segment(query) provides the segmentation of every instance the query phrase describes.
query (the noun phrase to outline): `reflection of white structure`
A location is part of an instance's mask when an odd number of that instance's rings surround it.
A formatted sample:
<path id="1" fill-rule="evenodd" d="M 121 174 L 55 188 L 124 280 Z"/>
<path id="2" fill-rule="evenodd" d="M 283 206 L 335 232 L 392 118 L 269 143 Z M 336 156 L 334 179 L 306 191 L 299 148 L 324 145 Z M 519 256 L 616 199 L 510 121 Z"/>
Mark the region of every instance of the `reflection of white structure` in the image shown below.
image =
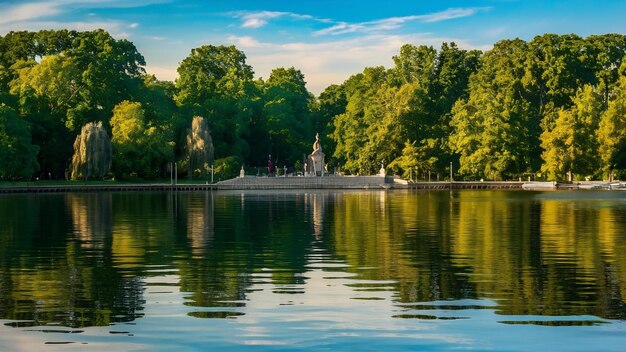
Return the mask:
<path id="1" fill-rule="evenodd" d="M 304 202 L 305 210 L 311 217 L 311 222 L 313 226 L 313 233 L 317 240 L 322 235 L 324 216 L 325 209 L 328 197 L 328 194 L 314 192 L 310 193 L 304 193 Z"/>
<path id="2" fill-rule="evenodd" d="M 313 200 L 312 204 L 313 212 L 313 221 L 314 233 L 316 237 L 320 237 L 322 233 L 323 220 L 325 204 L 325 195 L 319 194 L 312 194 Z"/>
<path id="3" fill-rule="evenodd" d="M 324 172 L 324 161 L 325 155 L 322 150 L 322 147 L 319 141 L 319 134 L 316 134 L 316 140 L 313 146 L 313 152 L 308 157 L 306 165 L 306 169 L 305 171 L 307 176 L 323 176 Z"/>

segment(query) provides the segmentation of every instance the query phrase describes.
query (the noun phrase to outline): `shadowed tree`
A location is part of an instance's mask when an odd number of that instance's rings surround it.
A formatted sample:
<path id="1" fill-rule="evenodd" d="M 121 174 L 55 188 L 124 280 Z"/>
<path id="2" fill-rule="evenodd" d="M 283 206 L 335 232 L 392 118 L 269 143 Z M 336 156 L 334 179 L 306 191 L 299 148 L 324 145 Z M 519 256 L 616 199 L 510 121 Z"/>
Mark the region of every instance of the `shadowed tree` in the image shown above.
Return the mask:
<path id="1" fill-rule="evenodd" d="M 313 139 L 314 134 L 312 116 L 309 106 L 311 97 L 306 88 L 303 72 L 291 67 L 289 68 L 277 68 L 272 71 L 264 86 L 264 113 L 266 118 L 270 144 L 267 152 L 273 155 L 282 162 L 292 163 L 301 158 L 302 154 L 309 152 L 309 141 Z"/>
<path id="2" fill-rule="evenodd" d="M 101 178 L 105 176 L 110 170 L 112 158 L 112 151 L 111 142 L 108 135 L 101 122 L 91 122 L 82 127 L 81 132 L 76 138 L 74 145 L 74 154 L 72 160 L 72 171 L 71 178 L 75 180 L 78 179 Z"/>
<path id="3" fill-rule="evenodd" d="M 12 109 L 3 104 L 0 104 L 0 179 L 8 179 L 13 180 L 19 178 L 28 178 L 39 169 L 36 157 L 39 148 L 30 142 L 31 138 L 27 122 L 19 118 L 16 112 Z"/>
<path id="4" fill-rule="evenodd" d="M 596 132 L 599 144 L 598 152 L 602 162 L 602 170 L 611 179 L 615 170 L 626 169 L 626 66 L 626 60 L 621 64 L 620 71 L 621 75 L 608 104 L 608 108 L 602 115 L 597 132 Z"/>

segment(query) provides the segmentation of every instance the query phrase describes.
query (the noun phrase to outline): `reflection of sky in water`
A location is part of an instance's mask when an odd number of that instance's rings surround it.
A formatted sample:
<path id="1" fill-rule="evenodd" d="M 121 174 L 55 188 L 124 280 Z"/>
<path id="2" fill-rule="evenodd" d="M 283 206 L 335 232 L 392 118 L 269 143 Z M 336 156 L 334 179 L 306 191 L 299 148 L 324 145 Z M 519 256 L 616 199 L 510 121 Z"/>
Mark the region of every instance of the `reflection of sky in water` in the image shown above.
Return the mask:
<path id="1" fill-rule="evenodd" d="M 568 193 L 494 193 L 489 192 L 431 193 L 341 192 L 290 192 L 233 194 L 183 194 L 165 198 L 166 206 L 141 212 L 142 198 L 120 202 L 113 197 L 73 196 L 66 198 L 71 240 L 55 247 L 61 261 L 66 257 L 79 263 L 57 263 L 46 269 L 53 280 L 59 268 L 76 268 L 71 282 L 85 281 L 109 264 L 120 277 L 115 279 L 119 293 L 132 295 L 121 300 L 139 299 L 115 311 L 120 320 L 108 326 L 68 328 L 53 320 L 44 326 L 30 326 L 28 321 L 4 320 L 0 330 L 0 350 L 76 349 L 85 350 L 234 350 L 456 350 L 460 349 L 525 351 L 534 350 L 569 351 L 597 349 L 599 340 L 603 350 L 621 350 L 626 340 L 625 321 L 604 319 L 584 312 L 600 312 L 609 316 L 623 316 L 623 259 L 625 215 L 616 194 L 586 194 L 578 201 Z M 87 257 L 73 257 L 74 249 L 63 252 L 74 242 Z M 124 319 L 125 309 L 137 307 L 134 319 Z M 11 275 L 30 272 L 28 268 L 11 268 Z M 46 310 L 53 303 L 40 301 L 39 309 Z M 558 303 L 556 312 L 540 305 Z M 24 290 L 36 290 L 29 286 L 20 286 Z M 145 203 L 158 204 L 154 198 Z M 83 283 L 83 291 L 92 287 Z M 134 216 L 143 222 L 133 223 Z"/>
<path id="2" fill-rule="evenodd" d="M 384 288 L 390 283 L 355 279 L 355 275 L 338 270 L 335 265 L 325 268 L 324 262 L 316 261 L 316 268 L 306 272 L 306 283 L 297 289 L 305 293 L 290 294 L 276 293 L 293 287 L 265 283 L 253 284 L 243 307 L 210 308 L 181 310 L 186 300 L 176 285 L 180 278 L 173 273 L 144 278 L 145 316 L 131 324 L 118 324 L 108 327 L 94 327 L 79 329 L 80 333 L 49 332 L 42 334 L 40 328 L 24 328 L 18 333 L 6 327 L 1 328 L 0 350 L 27 351 L 38 350 L 47 342 L 46 349 L 118 350 L 148 349 L 161 351 L 210 348 L 219 350 L 240 349 L 271 349 L 279 347 L 298 350 L 377 350 L 456 350 L 460 349 L 483 350 L 537 351 L 541 350 L 564 351 L 588 350 L 601 341 L 605 351 L 621 351 L 625 322 L 619 322 L 597 326 L 555 327 L 499 324 L 498 322 L 559 321 L 601 321 L 597 318 L 581 316 L 574 317 L 506 316 L 496 314 L 492 308 L 498 304 L 492 300 L 468 300 L 429 302 L 410 304 L 393 304 L 393 293 L 387 290 L 360 292 L 357 287 L 371 286 Z M 192 312 L 228 312 L 244 312 L 235 319 L 199 319 L 188 316 Z M 395 319 L 392 314 L 417 314 L 431 314 L 440 319 Z M 71 332 L 76 330 L 48 326 L 46 329 Z M 366 297 L 384 298 L 381 300 L 354 300 Z M 224 301 L 229 304 L 238 302 Z"/>

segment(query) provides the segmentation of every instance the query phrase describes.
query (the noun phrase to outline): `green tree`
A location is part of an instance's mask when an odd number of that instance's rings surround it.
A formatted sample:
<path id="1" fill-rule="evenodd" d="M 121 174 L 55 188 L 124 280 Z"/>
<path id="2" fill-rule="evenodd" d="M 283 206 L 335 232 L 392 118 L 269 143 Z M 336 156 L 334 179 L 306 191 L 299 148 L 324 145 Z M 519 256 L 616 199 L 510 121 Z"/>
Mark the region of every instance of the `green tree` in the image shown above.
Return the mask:
<path id="1" fill-rule="evenodd" d="M 207 119 L 209 127 L 212 132 L 216 156 L 221 157 L 229 155 L 248 156 L 249 148 L 246 137 L 250 135 L 250 126 L 255 114 L 254 100 L 258 99 L 252 79 L 253 75 L 252 68 L 246 64 L 246 57 L 244 53 L 238 50 L 233 46 L 217 46 L 207 45 L 192 50 L 189 56 L 182 61 L 178 69 L 179 77 L 176 82 L 177 91 L 175 97 L 176 102 L 183 110 L 184 116 L 203 116 Z"/>
<path id="2" fill-rule="evenodd" d="M 263 86 L 264 90 L 263 95 L 264 106 L 263 110 L 269 135 L 269 148 L 268 153 L 277 159 L 291 164 L 302 158 L 302 154 L 310 152 L 309 148 L 316 132 L 313 128 L 312 114 L 310 110 L 310 102 L 314 99 L 307 90 L 304 76 L 301 71 L 292 68 L 277 68 L 272 71 L 268 79 Z"/>
<path id="3" fill-rule="evenodd" d="M 393 59 L 395 66 L 393 71 L 394 75 L 398 80 L 398 84 L 419 82 L 423 84 L 431 81 L 433 77 L 435 64 L 435 58 L 437 54 L 436 50 L 432 47 L 424 46 L 416 46 L 409 44 L 405 44 L 400 49 L 399 55 L 393 57 Z"/>
<path id="4" fill-rule="evenodd" d="M 397 158 L 389 165 L 389 169 L 397 173 L 401 173 L 404 178 L 413 178 L 417 179 L 419 175 L 427 174 L 433 170 L 436 159 L 434 158 L 428 159 L 424 150 L 416 146 L 416 142 L 411 142 L 407 140 L 404 145 L 401 156 Z"/>
<path id="5" fill-rule="evenodd" d="M 470 94 L 467 100 L 461 99 L 455 105 L 452 111 L 451 125 L 453 129 L 449 139 L 451 149 L 460 156 L 460 172 L 467 175 L 497 179 L 519 175 L 526 172 L 531 172 L 538 163 L 533 163 L 532 157 L 535 144 L 538 148 L 538 139 L 533 133 L 538 130 L 539 121 L 532 112 L 532 107 L 527 98 L 528 92 L 521 83 L 525 73 L 526 52 L 528 48 L 526 43 L 519 40 L 498 42 L 491 51 L 487 52 L 481 59 L 481 68 L 470 78 L 469 87 Z"/>
<path id="6" fill-rule="evenodd" d="M 1 103 L 0 108 L 0 179 L 5 179 L 12 180 L 31 177 L 39 168 L 36 158 L 38 147 L 31 144 L 31 137 L 27 122 L 21 119 L 13 109 Z"/>
<path id="7" fill-rule="evenodd" d="M 436 58 L 433 80 L 429 92 L 429 97 L 432 101 L 428 108 L 431 113 L 429 120 L 430 132 L 426 138 L 422 137 L 422 148 L 429 149 L 428 159 L 434 162 L 431 170 L 441 174 L 448 169 L 450 161 L 458 165 L 458 158 L 449 147 L 448 138 L 452 132 L 451 123 L 453 106 L 460 99 L 467 99 L 469 95 L 468 86 L 470 76 L 478 70 L 482 53 L 477 50 L 468 51 L 459 49 L 454 42 L 450 43 L 444 42 Z"/>
<path id="8" fill-rule="evenodd" d="M 573 174 L 588 176 L 595 174 L 600 163 L 597 162 L 598 144 L 596 137 L 602 111 L 602 96 L 596 92 L 592 86 L 587 85 L 580 89 L 573 100 L 574 106 L 567 110 L 561 109 L 552 129 L 544 131 L 541 136 L 544 164 L 541 170 L 548 174 L 549 179 L 558 180 L 563 178 L 567 173 L 569 182 L 573 179 Z"/>
<path id="9" fill-rule="evenodd" d="M 365 149 L 371 137 L 367 134 L 373 120 L 380 119 L 382 110 L 381 102 L 390 95 L 381 96 L 379 91 L 388 79 L 388 72 L 384 68 L 380 67 L 367 68 L 361 73 L 350 77 L 344 84 L 346 93 L 347 103 L 344 113 L 336 116 L 333 123 L 334 127 L 333 139 L 336 144 L 336 148 L 333 156 L 339 164 L 341 170 L 354 174 L 369 174 L 380 168 L 381 159 L 376 156 L 376 148 L 368 147 L 367 153 Z"/>
<path id="10" fill-rule="evenodd" d="M 323 146 L 326 154 L 330 157 L 334 154 L 335 146 L 334 140 L 332 137 L 334 133 L 335 127 L 333 123 L 334 118 L 339 115 L 345 113 L 347 103 L 347 99 L 344 85 L 336 85 L 334 84 L 329 86 L 319 95 L 318 100 L 317 118 L 314 124 L 314 129 L 319 132 L 321 136 L 327 137 L 327 141 Z M 330 163 L 334 165 L 333 161 L 330 159 Z"/>
<path id="11" fill-rule="evenodd" d="M 0 40 L 0 47 L 4 47 L 8 51 L 0 53 L 2 65 L 9 70 L 2 80 L 9 80 L 10 92 L 20 113 L 32 126 L 33 143 L 40 146 L 39 161 L 44 176 L 59 177 L 64 174 L 72 154 L 72 143 L 79 127 L 91 121 L 102 121 L 106 129 L 114 106 L 121 101 L 138 94 L 143 73 L 144 59 L 137 51 L 133 44 L 125 40 L 116 40 L 104 31 L 81 32 L 59 31 L 24 32 L 12 33 Z"/>
<path id="12" fill-rule="evenodd" d="M 613 91 L 606 111 L 602 114 L 597 133 L 599 145 L 598 149 L 602 165 L 602 170 L 611 180 L 615 170 L 622 170 L 626 169 L 626 60 L 621 65 L 619 82 Z"/>
<path id="13" fill-rule="evenodd" d="M 152 126 L 145 123 L 145 113 L 141 103 L 124 101 L 116 106 L 113 111 L 113 117 L 111 118 L 113 153 L 113 173 L 120 178 L 131 178 L 136 177 L 144 179 L 150 179 L 164 175 L 167 163 L 173 160 L 173 142 L 169 141 L 167 134 L 160 126 Z"/>

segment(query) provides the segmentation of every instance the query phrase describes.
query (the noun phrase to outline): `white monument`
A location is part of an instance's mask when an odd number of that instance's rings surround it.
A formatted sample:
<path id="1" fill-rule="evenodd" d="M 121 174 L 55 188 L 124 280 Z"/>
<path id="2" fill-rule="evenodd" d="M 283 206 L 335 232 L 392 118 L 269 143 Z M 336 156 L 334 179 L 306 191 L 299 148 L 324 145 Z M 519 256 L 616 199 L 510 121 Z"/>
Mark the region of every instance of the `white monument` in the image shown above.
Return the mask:
<path id="1" fill-rule="evenodd" d="M 317 132 L 316 136 L 316 140 L 313 146 L 313 152 L 309 155 L 306 164 L 306 176 L 324 176 L 324 167 L 325 163 L 324 161 L 325 155 L 322 150 L 322 147 L 319 141 L 319 135 Z"/>

